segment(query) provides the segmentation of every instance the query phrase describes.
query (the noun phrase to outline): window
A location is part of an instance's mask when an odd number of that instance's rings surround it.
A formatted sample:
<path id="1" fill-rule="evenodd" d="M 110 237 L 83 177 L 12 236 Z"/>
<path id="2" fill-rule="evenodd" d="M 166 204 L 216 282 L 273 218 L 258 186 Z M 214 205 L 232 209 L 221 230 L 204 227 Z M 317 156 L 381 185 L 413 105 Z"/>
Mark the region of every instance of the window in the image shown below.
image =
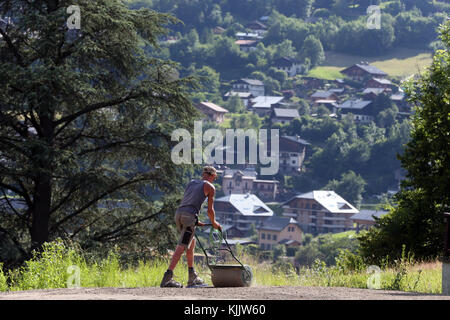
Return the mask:
<path id="1" fill-rule="evenodd" d="M 273 235 L 273 237 L 272 237 L 275 242 L 277 239 L 277 235 Z"/>
<path id="2" fill-rule="evenodd" d="M 262 233 L 261 235 L 261 239 L 265 239 L 265 233 Z"/>
<path id="3" fill-rule="evenodd" d="M 271 240 L 271 234 L 267 234 L 267 240 Z"/>

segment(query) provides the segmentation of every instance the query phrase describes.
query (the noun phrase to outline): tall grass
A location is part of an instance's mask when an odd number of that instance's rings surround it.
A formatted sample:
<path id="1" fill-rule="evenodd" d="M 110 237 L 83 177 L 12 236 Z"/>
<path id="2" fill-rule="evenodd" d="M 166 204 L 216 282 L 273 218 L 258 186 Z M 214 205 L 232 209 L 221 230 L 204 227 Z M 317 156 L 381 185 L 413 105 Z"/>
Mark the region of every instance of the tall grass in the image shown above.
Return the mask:
<path id="1" fill-rule="evenodd" d="M 120 258 L 116 251 L 111 251 L 107 257 L 98 261 L 88 262 L 80 249 L 66 245 L 61 240 L 45 244 L 43 252 L 35 255 L 20 268 L 5 274 L 0 267 L 0 291 L 11 291 L 35 289 L 66 288 L 75 274 L 69 270 L 71 266 L 76 266 L 79 273 L 80 287 L 152 287 L 159 286 L 162 277 L 168 265 L 167 259 L 156 259 L 140 262 L 134 266 L 123 267 L 120 262 Z M 261 262 L 255 257 L 239 252 L 239 260 L 251 267 L 253 272 L 253 286 L 332 286 L 362 288 L 367 288 L 369 279 L 373 274 L 368 273 L 366 267 L 352 261 L 346 265 L 340 262 L 337 266 L 326 266 L 324 262 L 317 260 L 313 266 L 301 268 L 297 270 L 289 263 L 280 262 L 275 264 L 268 262 Z M 402 260 L 397 267 L 385 268 L 379 273 L 379 289 L 408 291 L 437 294 L 441 293 L 441 264 L 437 262 L 418 264 L 414 264 L 409 261 Z M 174 271 L 175 279 L 186 285 L 188 275 L 186 262 L 182 260 Z M 210 284 L 210 271 L 204 264 L 197 264 L 196 268 L 200 276 Z"/>

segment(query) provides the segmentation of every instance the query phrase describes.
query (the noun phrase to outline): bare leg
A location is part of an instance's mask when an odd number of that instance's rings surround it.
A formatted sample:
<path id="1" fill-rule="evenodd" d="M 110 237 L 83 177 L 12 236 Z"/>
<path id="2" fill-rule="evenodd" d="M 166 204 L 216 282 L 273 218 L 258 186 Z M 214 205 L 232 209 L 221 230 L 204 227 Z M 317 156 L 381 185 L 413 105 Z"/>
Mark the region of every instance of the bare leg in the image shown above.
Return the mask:
<path id="1" fill-rule="evenodd" d="M 173 271 L 175 268 L 178 262 L 185 250 L 185 247 L 180 245 L 177 245 L 177 246 L 171 260 L 171 262 L 168 269 Z"/>
<path id="2" fill-rule="evenodd" d="M 194 237 L 191 242 L 191 244 L 188 249 L 186 253 L 187 263 L 189 268 L 192 268 L 194 265 L 194 252 L 196 244 L 196 240 Z"/>

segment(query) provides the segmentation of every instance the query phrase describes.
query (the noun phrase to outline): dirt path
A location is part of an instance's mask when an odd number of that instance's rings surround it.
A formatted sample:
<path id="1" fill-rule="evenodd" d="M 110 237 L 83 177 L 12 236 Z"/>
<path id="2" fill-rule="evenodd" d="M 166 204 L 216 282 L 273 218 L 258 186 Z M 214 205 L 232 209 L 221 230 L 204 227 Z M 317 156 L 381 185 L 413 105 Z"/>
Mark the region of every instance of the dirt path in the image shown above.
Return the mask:
<path id="1" fill-rule="evenodd" d="M 149 287 L 143 288 L 90 288 L 68 289 L 40 290 L 34 290 L 14 292 L 0 293 L 0 300 L 450 300 L 450 296 L 436 295 L 395 291 L 374 290 L 336 287 L 294 287 L 280 286 L 278 287 L 223 288 L 208 288 L 196 289 L 180 288 L 182 289 L 170 288 Z"/>

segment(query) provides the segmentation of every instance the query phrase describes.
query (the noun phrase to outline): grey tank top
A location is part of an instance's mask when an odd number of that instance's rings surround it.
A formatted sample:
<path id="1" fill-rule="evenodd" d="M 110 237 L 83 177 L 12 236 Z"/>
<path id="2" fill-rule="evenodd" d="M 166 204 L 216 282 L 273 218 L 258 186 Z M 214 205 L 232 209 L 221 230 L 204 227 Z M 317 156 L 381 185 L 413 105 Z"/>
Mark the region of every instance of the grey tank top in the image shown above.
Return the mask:
<path id="1" fill-rule="evenodd" d="M 204 186 L 205 180 L 191 180 L 188 184 L 185 190 L 182 202 L 181 203 L 176 212 L 176 213 L 185 212 L 190 213 L 196 215 L 198 214 L 204 201 L 206 197 L 204 193 Z"/>

